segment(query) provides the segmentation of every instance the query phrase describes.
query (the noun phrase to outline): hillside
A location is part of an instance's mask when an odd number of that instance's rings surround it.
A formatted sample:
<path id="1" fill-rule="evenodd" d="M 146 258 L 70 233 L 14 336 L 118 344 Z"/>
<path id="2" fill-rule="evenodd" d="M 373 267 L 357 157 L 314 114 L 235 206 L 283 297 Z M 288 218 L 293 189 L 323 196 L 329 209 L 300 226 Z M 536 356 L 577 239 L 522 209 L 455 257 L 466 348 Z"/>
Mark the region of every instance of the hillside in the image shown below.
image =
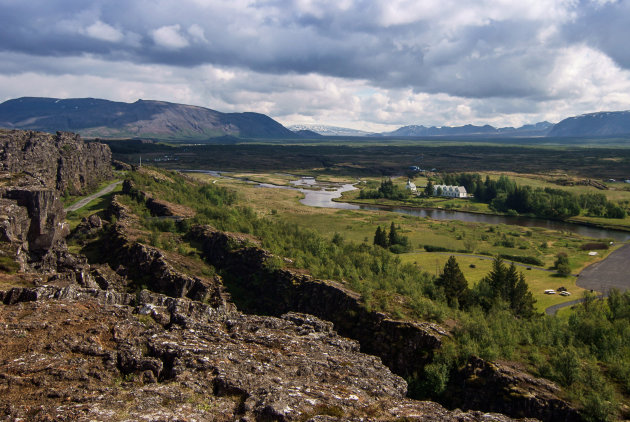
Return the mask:
<path id="1" fill-rule="evenodd" d="M 0 127 L 15 129 L 27 129 L 47 132 L 66 131 L 76 132 L 85 137 L 116 138 L 142 137 L 169 140 L 200 140 L 228 135 L 241 137 L 282 139 L 295 137 L 294 133 L 266 115 L 257 113 L 224 113 L 201 107 L 158 101 L 139 100 L 133 103 L 117 102 L 94 98 L 64 99 L 29 97 L 24 97 L 6 101 L 0 105 Z"/>
<path id="2" fill-rule="evenodd" d="M 477 126 L 468 124 L 463 126 L 453 127 L 446 126 L 440 127 L 428 127 L 420 125 L 414 125 L 404 126 L 394 131 L 380 134 L 386 136 L 402 136 L 407 137 L 430 136 L 490 136 L 494 135 L 501 136 L 545 136 L 549 130 L 553 125 L 548 122 L 541 122 L 534 125 L 527 125 L 517 128 L 510 127 L 498 128 L 489 125 Z"/>
<path id="3" fill-rule="evenodd" d="M 599 112 L 586 114 L 565 119 L 555 125 L 547 136 L 564 137 L 601 137 L 627 135 L 630 134 L 630 111 L 620 111 L 616 112 Z"/>

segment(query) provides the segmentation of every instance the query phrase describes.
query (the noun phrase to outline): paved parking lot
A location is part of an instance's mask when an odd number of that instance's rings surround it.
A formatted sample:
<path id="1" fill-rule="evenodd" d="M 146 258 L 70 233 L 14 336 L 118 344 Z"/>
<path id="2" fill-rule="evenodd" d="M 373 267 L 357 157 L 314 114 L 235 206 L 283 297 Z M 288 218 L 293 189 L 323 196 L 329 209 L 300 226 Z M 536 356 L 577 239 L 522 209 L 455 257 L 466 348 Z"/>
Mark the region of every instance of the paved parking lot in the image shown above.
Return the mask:
<path id="1" fill-rule="evenodd" d="M 586 289 L 590 289 L 601 292 L 605 294 L 613 287 L 623 291 L 630 289 L 630 244 L 628 244 L 613 252 L 605 259 L 584 269 L 579 275 L 577 281 L 577 285 Z"/>

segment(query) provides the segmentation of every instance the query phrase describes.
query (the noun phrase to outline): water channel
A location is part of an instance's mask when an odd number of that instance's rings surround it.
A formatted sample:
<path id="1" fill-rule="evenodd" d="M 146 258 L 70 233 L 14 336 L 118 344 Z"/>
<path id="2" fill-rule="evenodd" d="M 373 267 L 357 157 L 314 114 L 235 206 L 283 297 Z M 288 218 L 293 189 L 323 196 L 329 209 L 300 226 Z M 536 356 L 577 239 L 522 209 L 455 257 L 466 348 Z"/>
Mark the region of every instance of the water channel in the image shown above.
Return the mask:
<path id="1" fill-rule="evenodd" d="M 490 224 L 501 224 L 516 225 L 526 227 L 539 227 L 553 230 L 569 232 L 583 236 L 598 239 L 611 239 L 619 242 L 630 241 L 630 232 L 620 231 L 569 223 L 561 221 L 517 216 L 503 216 L 471 213 L 451 210 L 381 206 L 337 202 L 332 200 L 341 197 L 343 192 L 358 189 L 352 184 L 346 184 L 323 182 L 317 182 L 313 177 L 303 177 L 291 182 L 291 186 L 282 186 L 264 183 L 258 183 L 258 187 L 269 188 L 289 189 L 301 191 L 306 196 L 299 202 L 307 206 L 355 210 L 387 211 L 437 220 L 458 220 L 468 222 L 474 222 Z M 208 171 L 206 172 L 218 177 L 220 172 Z"/>

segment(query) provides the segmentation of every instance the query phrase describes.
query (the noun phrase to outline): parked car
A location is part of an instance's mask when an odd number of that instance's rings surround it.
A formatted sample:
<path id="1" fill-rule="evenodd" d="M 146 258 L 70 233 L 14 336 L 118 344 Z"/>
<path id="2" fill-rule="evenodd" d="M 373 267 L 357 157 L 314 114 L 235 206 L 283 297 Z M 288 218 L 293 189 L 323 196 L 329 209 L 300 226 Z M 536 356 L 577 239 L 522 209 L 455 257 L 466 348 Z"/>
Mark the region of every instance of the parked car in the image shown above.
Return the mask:
<path id="1" fill-rule="evenodd" d="M 570 296 L 571 294 L 571 293 L 565 290 L 566 291 L 561 291 L 559 294 L 563 296 Z"/>
<path id="2" fill-rule="evenodd" d="M 544 291 L 544 294 L 550 294 L 548 295 L 556 294 L 555 290 L 551 289 L 548 289 Z"/>
<path id="3" fill-rule="evenodd" d="M 568 290 L 566 288 L 562 286 L 562 287 L 557 288 L 559 289 L 555 289 L 559 292 L 563 292 Z"/>

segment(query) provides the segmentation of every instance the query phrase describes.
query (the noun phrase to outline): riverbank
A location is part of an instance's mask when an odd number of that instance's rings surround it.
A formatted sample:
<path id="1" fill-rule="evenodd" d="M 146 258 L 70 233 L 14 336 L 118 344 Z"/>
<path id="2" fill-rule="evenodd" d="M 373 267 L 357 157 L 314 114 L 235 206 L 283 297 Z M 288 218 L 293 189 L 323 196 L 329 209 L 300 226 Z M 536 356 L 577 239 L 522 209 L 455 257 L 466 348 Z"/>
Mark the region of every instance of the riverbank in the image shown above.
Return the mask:
<path id="1" fill-rule="evenodd" d="M 553 228 L 554 224 L 560 230 L 567 229 L 566 225 L 578 227 L 593 228 L 600 230 L 622 234 L 618 236 L 613 235 L 609 236 L 616 241 L 626 241 L 630 240 L 630 225 L 618 225 L 590 220 L 590 217 L 574 217 L 566 220 L 556 219 L 526 215 L 512 215 L 505 213 L 476 210 L 468 208 L 438 207 L 411 205 L 388 199 L 382 200 L 349 198 L 343 195 L 339 198 L 333 199 L 334 202 L 351 204 L 356 205 L 364 209 L 364 207 L 372 207 L 384 210 L 389 210 L 396 209 L 421 212 L 433 211 L 459 213 L 463 213 L 482 216 L 494 217 L 505 219 L 538 221 L 542 224 L 523 224 L 506 222 L 505 224 L 514 224 L 535 227 L 544 227 Z M 599 236 L 590 236 L 587 234 L 582 234 L 590 237 L 603 238 Z"/>

